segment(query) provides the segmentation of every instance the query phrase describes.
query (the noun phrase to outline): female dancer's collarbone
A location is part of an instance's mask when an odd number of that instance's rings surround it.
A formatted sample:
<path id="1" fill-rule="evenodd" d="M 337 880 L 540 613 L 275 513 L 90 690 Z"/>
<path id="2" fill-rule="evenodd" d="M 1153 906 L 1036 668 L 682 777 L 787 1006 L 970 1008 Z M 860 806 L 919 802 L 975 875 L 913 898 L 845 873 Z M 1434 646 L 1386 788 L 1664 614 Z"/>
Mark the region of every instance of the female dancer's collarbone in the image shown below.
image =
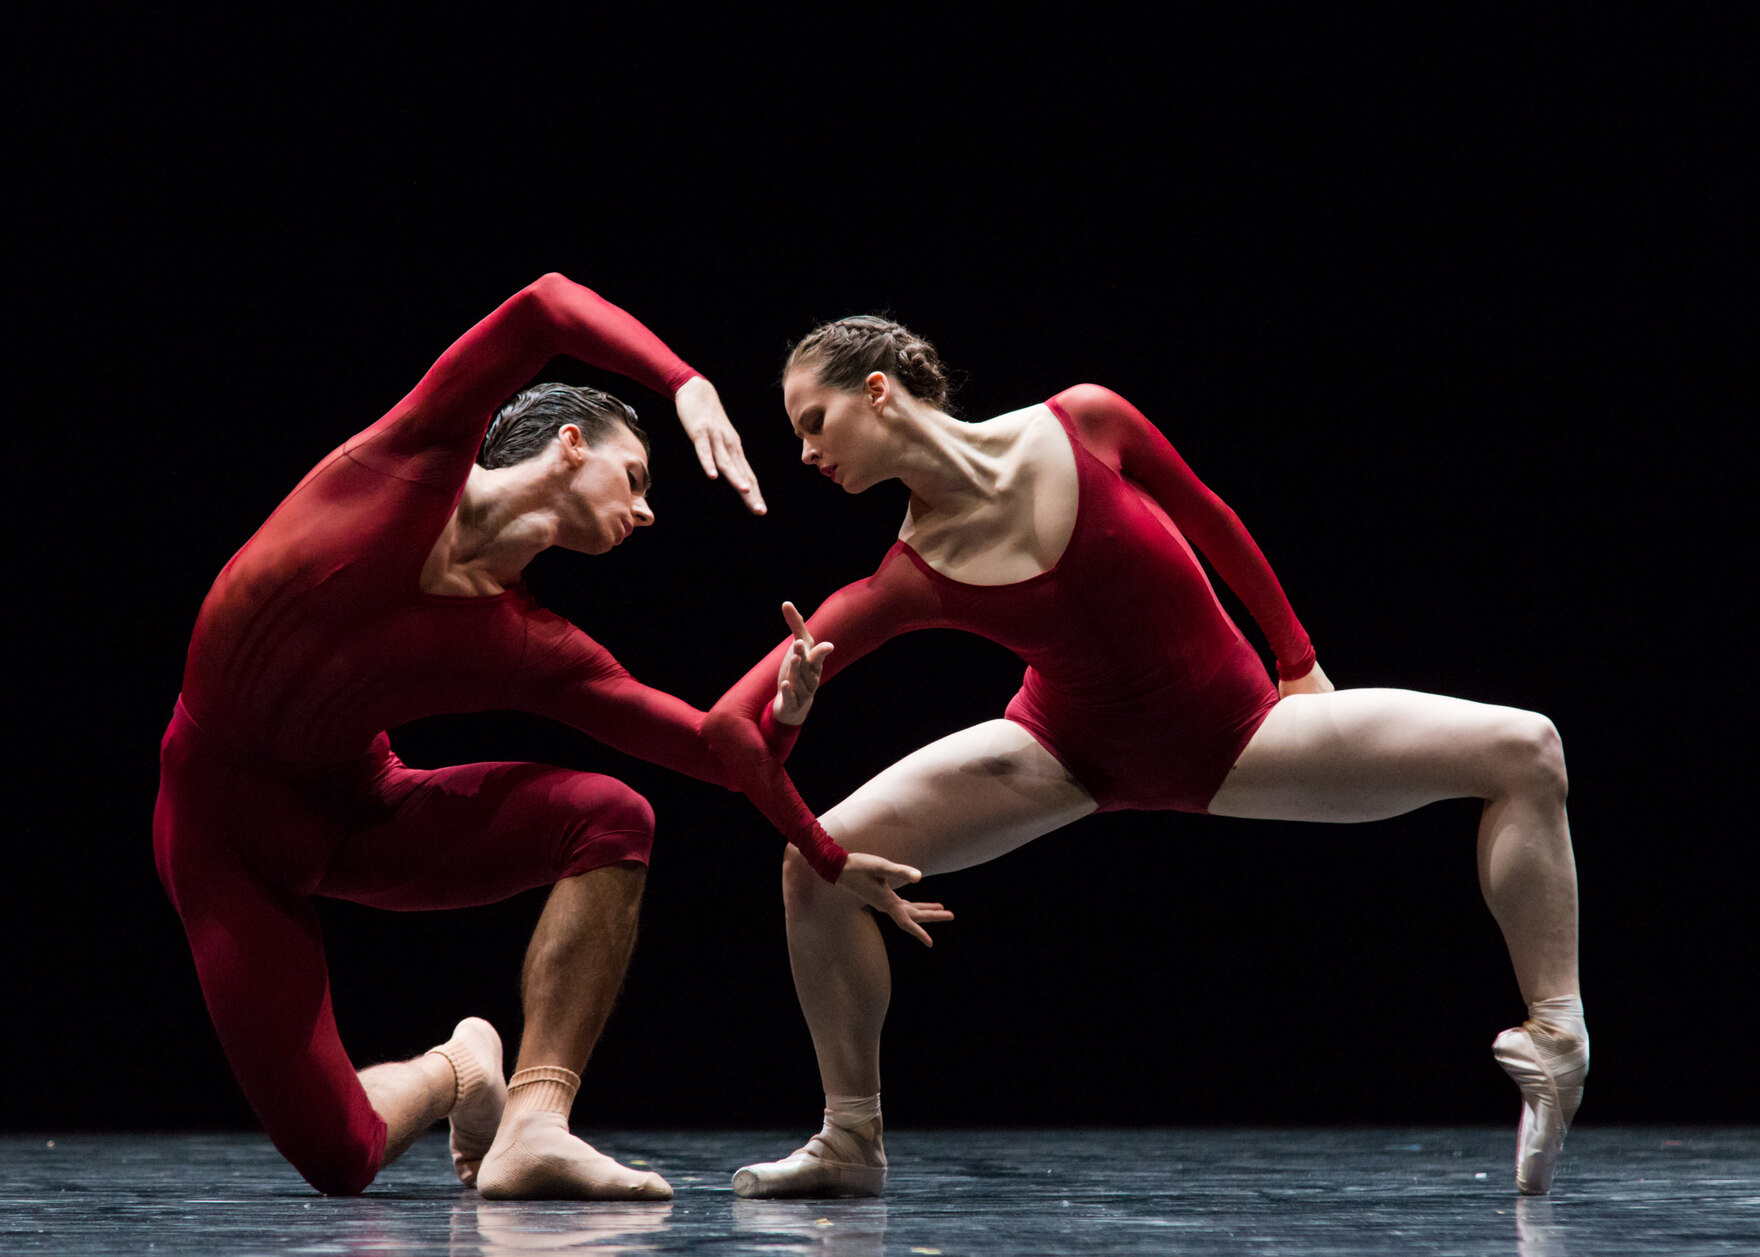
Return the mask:
<path id="1" fill-rule="evenodd" d="M 931 505 L 915 494 L 898 537 L 939 574 L 970 585 L 997 586 L 1025 582 L 1053 569 L 1069 545 L 1078 512 L 1079 498 L 1075 454 L 1061 425 L 1048 407 L 1040 403 L 969 427 L 983 433 L 982 444 L 996 446 L 996 452 L 983 456 L 984 476 L 971 493 L 947 496 Z"/>

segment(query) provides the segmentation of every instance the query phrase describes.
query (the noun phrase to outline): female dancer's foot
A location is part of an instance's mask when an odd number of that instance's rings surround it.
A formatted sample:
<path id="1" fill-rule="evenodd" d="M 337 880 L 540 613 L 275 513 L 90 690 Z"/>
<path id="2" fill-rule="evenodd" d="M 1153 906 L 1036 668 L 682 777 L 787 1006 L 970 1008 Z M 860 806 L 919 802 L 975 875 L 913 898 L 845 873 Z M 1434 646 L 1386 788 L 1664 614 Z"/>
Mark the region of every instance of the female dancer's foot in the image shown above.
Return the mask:
<path id="1" fill-rule="evenodd" d="M 470 1017 L 458 1023 L 449 1042 L 429 1050 L 446 1058 L 453 1067 L 456 1085 L 454 1104 L 450 1116 L 450 1149 L 455 1170 L 463 1184 L 474 1187 L 482 1159 L 493 1144 L 506 1103 L 507 1088 L 503 1075 L 503 1055 L 500 1037 L 491 1024 L 480 1018 Z"/>
<path id="2" fill-rule="evenodd" d="M 1523 1092 L 1523 1110 L 1519 1128 L 1516 1167 L 1516 1189 L 1525 1196 L 1548 1193 L 1568 1128 L 1580 1104 L 1589 1062 L 1589 1045 L 1579 996 L 1536 1001 L 1530 1008 L 1530 1020 L 1503 1033 L 1494 1041 L 1494 1056 Z"/>
<path id="3" fill-rule="evenodd" d="M 870 1102 L 844 1103 L 825 1108 L 823 1127 L 806 1145 L 780 1161 L 743 1166 L 733 1177 L 733 1189 L 740 1198 L 810 1198 L 879 1196 L 883 1190 L 887 1164 L 882 1141 L 882 1123 L 876 1095 Z"/>

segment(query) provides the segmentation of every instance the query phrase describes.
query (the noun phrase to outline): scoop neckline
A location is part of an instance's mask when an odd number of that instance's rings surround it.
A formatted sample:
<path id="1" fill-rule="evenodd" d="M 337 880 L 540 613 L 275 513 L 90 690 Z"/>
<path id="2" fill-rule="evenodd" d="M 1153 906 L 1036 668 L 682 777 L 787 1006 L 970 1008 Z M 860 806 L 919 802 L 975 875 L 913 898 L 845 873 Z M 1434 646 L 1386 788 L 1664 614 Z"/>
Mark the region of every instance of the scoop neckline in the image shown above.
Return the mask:
<path id="1" fill-rule="evenodd" d="M 908 542 L 901 538 L 895 539 L 894 548 L 901 548 L 916 565 L 931 577 L 958 587 L 968 589 L 1015 589 L 1027 586 L 1054 576 L 1074 545 L 1083 523 L 1084 494 L 1082 489 L 1079 445 L 1070 431 L 1066 415 L 1049 399 L 1042 403 L 1053 416 L 1070 446 L 1077 477 L 1077 507 L 1075 520 L 1064 548 L 1048 568 L 1022 580 L 997 584 L 981 584 L 959 580 L 938 570 Z"/>

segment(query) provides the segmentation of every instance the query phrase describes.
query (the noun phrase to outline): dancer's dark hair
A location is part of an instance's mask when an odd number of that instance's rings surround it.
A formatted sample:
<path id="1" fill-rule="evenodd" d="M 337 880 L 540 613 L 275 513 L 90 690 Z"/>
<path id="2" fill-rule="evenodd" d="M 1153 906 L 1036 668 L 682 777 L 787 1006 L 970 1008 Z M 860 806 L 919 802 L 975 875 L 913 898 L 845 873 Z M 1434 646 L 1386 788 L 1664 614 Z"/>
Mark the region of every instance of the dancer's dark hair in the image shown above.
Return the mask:
<path id="1" fill-rule="evenodd" d="M 858 392 L 869 374 L 877 370 L 891 376 L 915 398 L 945 411 L 952 389 L 949 373 L 933 345 L 884 315 L 869 314 L 848 317 L 820 325 L 792 347 L 785 364 L 784 375 L 799 366 L 812 366 L 821 382 L 844 391 Z"/>
<path id="2" fill-rule="evenodd" d="M 498 469 L 521 463 L 541 453 L 564 424 L 579 426 L 588 446 L 597 446 L 623 426 L 636 435 L 646 455 L 651 450 L 648 435 L 641 429 L 634 408 L 601 390 L 555 383 L 542 383 L 523 390 L 501 407 L 483 439 L 476 461 L 485 468 Z"/>

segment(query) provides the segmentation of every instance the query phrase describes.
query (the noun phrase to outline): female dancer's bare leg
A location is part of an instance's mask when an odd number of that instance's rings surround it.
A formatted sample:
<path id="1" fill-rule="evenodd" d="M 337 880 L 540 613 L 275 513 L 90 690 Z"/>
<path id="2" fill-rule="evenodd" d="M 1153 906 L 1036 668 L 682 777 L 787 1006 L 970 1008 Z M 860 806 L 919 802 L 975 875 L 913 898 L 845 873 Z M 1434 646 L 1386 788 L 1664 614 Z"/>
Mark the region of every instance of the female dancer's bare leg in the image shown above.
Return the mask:
<path id="1" fill-rule="evenodd" d="M 1485 800 L 1478 836 L 1478 866 L 1482 892 L 1503 933 L 1531 1019 L 1523 1027 L 1500 1036 L 1493 1050 L 1524 1092 L 1524 1110 L 1517 1157 L 1517 1187 L 1527 1194 L 1547 1191 L 1567 1126 L 1578 1105 L 1588 1064 L 1588 1039 L 1582 1020 L 1577 967 L 1577 885 L 1566 811 L 1567 780 L 1561 743 L 1550 721 L 1535 713 L 1409 691 L 1365 689 L 1287 696 L 1272 710 L 1209 805 L 1211 814 L 1251 818 L 1346 822 L 1387 818 L 1444 798 L 1469 797 Z"/>
<path id="2" fill-rule="evenodd" d="M 782 1161 L 744 1167 L 734 1177 L 735 1192 L 745 1197 L 871 1195 L 879 1193 L 886 1174 L 879 1111 L 879 1042 L 890 995 L 890 972 L 879 927 L 857 900 L 820 879 L 790 848 L 783 876 L 791 964 L 801 1004 L 814 1041 L 827 1101 L 825 1126 L 806 1146 Z M 1018 724 L 997 719 L 942 738 L 887 768 L 821 817 L 822 825 L 847 849 L 885 856 L 931 875 L 984 863 L 1095 810 L 1095 801 L 1051 754 Z"/>

